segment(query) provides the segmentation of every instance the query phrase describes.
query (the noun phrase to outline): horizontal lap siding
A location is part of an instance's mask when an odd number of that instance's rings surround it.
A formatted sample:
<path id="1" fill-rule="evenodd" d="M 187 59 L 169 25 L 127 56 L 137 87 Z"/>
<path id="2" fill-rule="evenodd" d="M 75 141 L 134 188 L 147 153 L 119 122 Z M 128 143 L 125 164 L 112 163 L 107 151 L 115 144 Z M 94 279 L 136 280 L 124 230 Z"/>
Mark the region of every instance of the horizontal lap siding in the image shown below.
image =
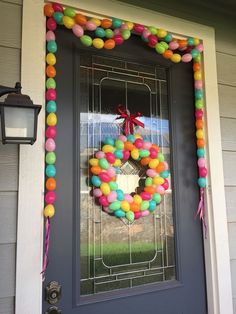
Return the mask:
<path id="1" fill-rule="evenodd" d="M 3 145 L 0 141 L 0 230 L 0 314 L 14 314 L 15 280 L 16 250 L 16 237 L 17 215 L 18 166 L 18 145 Z M 22 0 L 12 0 L 0 1 L 0 10 L 1 14 L 0 25 L 0 71 L 1 75 L 0 84 L 13 87 L 15 83 L 20 80 L 20 65 L 21 43 L 21 30 Z"/>

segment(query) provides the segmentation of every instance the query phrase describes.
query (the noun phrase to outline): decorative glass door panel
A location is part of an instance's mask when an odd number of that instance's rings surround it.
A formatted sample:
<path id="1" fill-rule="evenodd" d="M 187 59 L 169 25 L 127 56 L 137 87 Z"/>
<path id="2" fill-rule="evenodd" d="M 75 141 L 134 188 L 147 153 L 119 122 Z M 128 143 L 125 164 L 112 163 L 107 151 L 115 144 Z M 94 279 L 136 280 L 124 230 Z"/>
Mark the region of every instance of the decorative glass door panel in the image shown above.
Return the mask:
<path id="1" fill-rule="evenodd" d="M 91 188 L 88 184 L 89 173 L 88 162 L 92 155 L 101 148 L 101 144 L 106 137 L 117 138 L 122 132 L 122 120 L 115 120 L 118 115 L 117 108 L 119 104 L 123 105 L 132 113 L 139 111 L 143 115 L 139 119 L 145 124 L 145 128 L 135 127 L 135 133 L 141 134 L 143 138 L 157 144 L 169 164 L 171 157 L 171 148 L 169 136 L 169 114 L 167 88 L 167 75 L 165 67 L 155 66 L 149 66 L 139 63 L 126 62 L 119 59 L 81 54 L 79 75 L 80 85 L 80 187 L 80 267 L 81 275 L 80 284 L 81 295 L 88 295 L 147 284 L 162 282 L 176 279 L 175 263 L 175 250 L 172 195 L 171 184 L 162 202 L 154 213 L 131 223 L 126 220 L 117 218 L 104 212 L 91 195 Z M 126 193 L 139 192 L 140 187 L 144 186 L 146 167 L 141 166 L 138 162 L 129 160 L 123 162 L 119 170 L 117 182 L 120 188 Z"/>

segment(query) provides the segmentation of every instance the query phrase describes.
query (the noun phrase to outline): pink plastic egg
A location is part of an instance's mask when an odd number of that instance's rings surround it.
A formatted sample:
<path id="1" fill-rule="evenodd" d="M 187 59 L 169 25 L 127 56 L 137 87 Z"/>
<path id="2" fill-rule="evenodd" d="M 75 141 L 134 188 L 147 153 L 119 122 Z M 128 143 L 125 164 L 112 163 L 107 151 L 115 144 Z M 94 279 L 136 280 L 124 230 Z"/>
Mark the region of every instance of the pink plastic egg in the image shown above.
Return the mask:
<path id="1" fill-rule="evenodd" d="M 158 40 L 156 36 L 154 35 L 149 35 L 148 38 L 149 46 L 151 47 L 155 47 L 156 43 L 157 45 Z"/>
<path id="2" fill-rule="evenodd" d="M 142 211 L 141 214 L 142 217 L 148 216 L 150 213 L 150 211 L 148 210 L 144 210 L 146 211 Z"/>
<path id="3" fill-rule="evenodd" d="M 191 61 L 192 59 L 192 55 L 189 53 L 187 53 L 183 55 L 181 59 L 183 62 L 187 63 Z"/>
<path id="4" fill-rule="evenodd" d="M 162 186 L 166 191 L 169 187 L 169 182 L 166 178 L 165 181 L 162 185 Z"/>
<path id="5" fill-rule="evenodd" d="M 48 138 L 45 143 L 45 149 L 48 151 L 54 151 L 56 147 L 55 141 L 51 138 Z"/>
<path id="6" fill-rule="evenodd" d="M 55 33 L 53 31 L 49 30 L 46 34 L 46 40 L 49 41 L 55 41 Z"/>
<path id="7" fill-rule="evenodd" d="M 206 167 L 202 167 L 200 168 L 199 169 L 199 173 L 200 177 L 206 177 L 208 172 Z"/>
<path id="8" fill-rule="evenodd" d="M 147 176 L 152 177 L 152 178 L 156 176 L 157 176 L 157 172 L 153 169 L 148 169 L 146 172 Z"/>
<path id="9" fill-rule="evenodd" d="M 151 34 L 149 30 L 148 29 L 144 29 L 143 33 L 142 31 L 142 36 L 144 39 L 148 39 L 148 38 Z"/>
<path id="10" fill-rule="evenodd" d="M 157 151 L 153 148 L 151 146 L 150 151 L 150 156 L 153 160 L 154 159 L 157 157 Z"/>
<path id="11" fill-rule="evenodd" d="M 134 143 L 135 146 L 139 149 L 143 147 L 143 143 L 142 139 L 138 138 L 137 138 Z"/>
<path id="12" fill-rule="evenodd" d="M 54 126 L 49 126 L 48 128 L 47 126 L 46 133 L 46 137 L 49 138 L 55 138 L 56 136 L 56 127 Z"/>
<path id="13" fill-rule="evenodd" d="M 95 154 L 95 155 L 97 159 L 105 158 L 105 153 L 101 151 L 100 151 Z"/>
<path id="14" fill-rule="evenodd" d="M 46 92 L 46 98 L 48 101 L 51 100 L 56 100 L 56 90 L 51 88 L 52 89 L 48 89 Z"/>
<path id="15" fill-rule="evenodd" d="M 109 152 L 105 154 L 106 156 L 107 161 L 111 164 L 113 164 L 115 162 L 116 158 L 113 153 Z"/>
<path id="16" fill-rule="evenodd" d="M 134 215 L 134 216 L 136 220 L 142 217 L 142 215 L 140 211 L 139 212 L 135 212 Z"/>
<path id="17" fill-rule="evenodd" d="M 196 89 L 202 89 L 203 85 L 202 80 L 195 80 L 194 85 Z"/>
<path id="18" fill-rule="evenodd" d="M 113 167 L 109 167 L 107 170 L 108 175 L 112 178 L 113 177 L 116 175 L 115 169 Z"/>
<path id="19" fill-rule="evenodd" d="M 173 41 L 169 43 L 169 49 L 174 50 L 176 50 L 179 46 L 179 44 L 177 42 Z"/>
<path id="20" fill-rule="evenodd" d="M 63 6 L 59 3 L 54 2 L 53 4 L 52 2 L 52 6 L 54 10 L 55 11 L 63 13 L 64 9 L 63 11 Z"/>
<path id="21" fill-rule="evenodd" d="M 134 27 L 134 31 L 140 34 L 144 31 L 144 26 L 140 24 L 135 24 Z"/>
<path id="22" fill-rule="evenodd" d="M 168 170 L 169 168 L 169 166 L 167 162 L 166 161 L 162 162 L 164 163 L 164 168 L 165 166 L 164 170 Z"/>
<path id="23" fill-rule="evenodd" d="M 51 30 L 52 31 L 56 30 L 57 26 L 57 24 L 55 20 L 51 17 L 47 20 L 47 29 Z"/>
<path id="24" fill-rule="evenodd" d="M 153 143 L 147 142 L 143 142 L 143 149 L 145 149 L 149 150 L 151 148 L 152 144 Z"/>
<path id="25" fill-rule="evenodd" d="M 159 185 L 158 187 L 157 185 L 156 192 L 159 193 L 161 195 L 163 195 L 165 192 L 165 190 L 163 186 Z"/>
<path id="26" fill-rule="evenodd" d="M 92 31 L 96 30 L 97 26 L 96 25 L 93 21 L 87 21 L 86 25 L 85 26 L 87 30 Z"/>
<path id="27" fill-rule="evenodd" d="M 123 153 L 123 158 L 124 160 L 128 160 L 130 156 L 130 152 L 128 150 L 124 150 Z"/>
<path id="28" fill-rule="evenodd" d="M 133 197 L 129 194 L 125 194 L 124 197 L 124 199 L 130 203 L 134 202 L 133 201 Z"/>
<path id="29" fill-rule="evenodd" d="M 195 111 L 195 115 L 196 119 L 201 119 L 203 116 L 203 110 L 202 109 L 198 109 Z"/>
<path id="30" fill-rule="evenodd" d="M 99 197 L 99 202 L 101 205 L 106 207 L 109 206 L 109 203 L 105 195 L 103 195 Z"/>
<path id="31" fill-rule="evenodd" d="M 116 29 L 113 31 L 114 35 L 118 35 L 122 33 L 121 32 L 120 29 Z"/>
<path id="32" fill-rule="evenodd" d="M 205 167 L 205 158 L 199 158 L 198 161 L 198 166 L 201 167 Z"/>
<path id="33" fill-rule="evenodd" d="M 204 48 L 202 43 L 198 44 L 200 45 L 197 45 L 196 49 L 200 52 L 202 52 Z"/>
<path id="34" fill-rule="evenodd" d="M 150 200 L 152 198 L 150 193 L 146 192 L 141 192 L 140 195 L 143 200 Z"/>
<path id="35" fill-rule="evenodd" d="M 100 189 L 98 188 L 97 188 L 93 190 L 93 194 L 95 197 L 99 197 L 102 196 L 102 193 Z"/>
<path id="36" fill-rule="evenodd" d="M 128 141 L 127 140 L 127 137 L 124 135 L 122 134 L 118 136 L 118 139 L 124 142 Z"/>
<path id="37" fill-rule="evenodd" d="M 117 45 L 121 45 L 124 41 L 123 37 L 120 35 L 118 34 L 113 37 L 113 38 L 116 44 Z"/>
<path id="38" fill-rule="evenodd" d="M 101 172 L 99 175 L 100 179 L 104 182 L 108 183 L 109 182 L 111 178 L 107 172 Z"/>
<path id="39" fill-rule="evenodd" d="M 117 193 L 114 191 L 112 191 L 108 194 L 107 199 L 109 203 L 111 203 L 115 201 L 117 197 Z"/>
<path id="40" fill-rule="evenodd" d="M 53 204 L 55 202 L 56 198 L 56 193 L 53 191 L 48 191 L 45 195 L 45 202 L 48 204 Z"/>
<path id="41" fill-rule="evenodd" d="M 80 37 L 84 35 L 84 31 L 82 27 L 80 25 L 76 24 L 72 27 L 72 30 L 75 36 Z"/>

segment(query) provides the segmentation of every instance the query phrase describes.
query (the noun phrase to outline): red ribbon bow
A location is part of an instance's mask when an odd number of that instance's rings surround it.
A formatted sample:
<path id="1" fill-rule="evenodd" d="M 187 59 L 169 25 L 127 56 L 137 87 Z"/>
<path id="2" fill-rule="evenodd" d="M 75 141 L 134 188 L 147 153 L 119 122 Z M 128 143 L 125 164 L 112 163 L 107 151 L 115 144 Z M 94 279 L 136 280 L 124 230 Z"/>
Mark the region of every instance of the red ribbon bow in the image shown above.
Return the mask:
<path id="1" fill-rule="evenodd" d="M 144 128 L 144 124 L 135 118 L 142 116 L 141 115 L 141 113 L 139 112 L 134 113 L 130 115 L 129 111 L 122 105 L 119 105 L 118 107 L 118 111 L 120 115 L 120 116 L 115 119 L 124 119 L 123 126 L 123 128 L 125 135 L 130 134 L 128 133 L 133 134 L 134 129 L 134 125 L 138 125 Z"/>

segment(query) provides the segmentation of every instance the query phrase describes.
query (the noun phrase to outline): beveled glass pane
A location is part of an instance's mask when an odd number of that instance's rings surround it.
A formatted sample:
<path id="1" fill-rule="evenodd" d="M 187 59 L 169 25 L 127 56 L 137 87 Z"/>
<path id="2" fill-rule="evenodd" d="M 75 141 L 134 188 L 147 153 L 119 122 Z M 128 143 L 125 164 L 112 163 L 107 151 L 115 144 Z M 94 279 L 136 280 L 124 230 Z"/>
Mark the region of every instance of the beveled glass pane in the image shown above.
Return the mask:
<path id="1" fill-rule="evenodd" d="M 88 161 L 94 153 L 100 149 L 102 141 L 108 136 L 115 139 L 122 131 L 122 121 L 115 119 L 118 115 L 117 110 L 118 105 L 122 104 L 133 113 L 139 111 L 143 116 L 139 119 L 145 124 L 145 128 L 135 127 L 135 133 L 141 134 L 143 138 L 159 145 L 160 149 L 169 163 L 170 159 L 169 118 L 167 83 L 164 79 L 165 68 L 152 69 L 141 64 L 127 64 L 123 61 L 115 60 L 113 68 L 113 58 L 93 57 L 94 63 L 87 67 L 83 66 L 81 73 L 81 96 L 82 108 L 80 116 L 81 130 L 80 134 L 81 140 L 80 152 L 81 158 L 80 166 L 81 198 L 80 208 L 81 278 L 81 295 L 87 295 L 148 284 L 161 282 L 175 279 L 175 256 L 174 233 L 173 204 L 170 177 L 170 187 L 166 192 L 163 202 L 153 214 L 130 223 L 125 220 L 119 219 L 104 212 L 91 195 L 91 188 L 88 184 L 89 171 L 88 166 Z M 117 181 L 120 188 L 128 194 L 140 190 L 144 184 L 146 169 L 133 159 L 122 163 L 119 172 Z M 139 72 L 135 75 L 130 75 L 131 68 Z M 99 61 L 102 67 L 107 66 L 106 70 L 99 68 Z M 146 74 L 154 75 L 148 79 Z M 119 64 L 122 68 L 119 73 Z M 160 73 L 163 74 L 160 80 Z M 128 69 L 127 74 L 124 69 Z"/>

